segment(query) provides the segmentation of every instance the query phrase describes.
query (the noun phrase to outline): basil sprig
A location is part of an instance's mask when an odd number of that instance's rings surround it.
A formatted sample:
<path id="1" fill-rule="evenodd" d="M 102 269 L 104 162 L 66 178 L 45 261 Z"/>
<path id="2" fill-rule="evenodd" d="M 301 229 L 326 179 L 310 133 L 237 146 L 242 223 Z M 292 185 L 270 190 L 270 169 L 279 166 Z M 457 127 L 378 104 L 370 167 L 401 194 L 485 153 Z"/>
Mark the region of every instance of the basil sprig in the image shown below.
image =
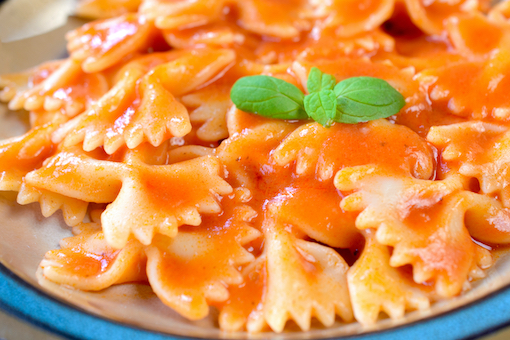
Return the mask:
<path id="1" fill-rule="evenodd" d="M 349 78 L 337 83 L 334 76 L 322 72 L 314 66 L 308 75 L 307 86 L 309 94 L 305 96 L 296 86 L 278 78 L 263 75 L 244 77 L 238 80 L 231 89 L 231 98 L 238 109 L 267 117 L 290 120 L 311 118 L 327 128 L 335 122 L 353 124 L 382 118 L 386 118 L 399 112 L 405 104 L 405 99 L 397 90 L 384 80 L 371 77 L 357 77 Z"/>

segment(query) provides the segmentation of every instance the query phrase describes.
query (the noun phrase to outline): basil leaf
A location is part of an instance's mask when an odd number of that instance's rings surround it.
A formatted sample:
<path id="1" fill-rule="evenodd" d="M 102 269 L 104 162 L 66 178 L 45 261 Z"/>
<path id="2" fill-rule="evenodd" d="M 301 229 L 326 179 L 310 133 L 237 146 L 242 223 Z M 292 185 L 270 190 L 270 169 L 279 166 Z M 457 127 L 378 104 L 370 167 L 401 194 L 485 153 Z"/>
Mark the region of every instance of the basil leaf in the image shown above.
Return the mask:
<path id="1" fill-rule="evenodd" d="M 318 92 L 324 89 L 327 90 L 331 90 L 335 87 L 336 81 L 335 77 L 329 74 L 324 73 L 316 67 L 312 67 L 309 74 L 307 82 L 307 88 L 309 93 Z"/>
<path id="2" fill-rule="evenodd" d="M 322 90 L 318 92 L 311 93 L 305 97 L 304 102 L 305 108 L 310 117 L 325 127 L 329 127 L 333 122 L 333 118 L 335 117 L 337 109 L 337 99 L 334 91 L 329 89 L 330 90 Z"/>
<path id="3" fill-rule="evenodd" d="M 379 78 L 367 77 L 354 77 L 342 81 L 336 85 L 334 89 L 337 99 L 337 108 L 335 117 L 333 119 L 337 122 L 352 124 L 369 121 L 382 118 L 386 118 L 399 112 L 405 106 L 405 100 L 403 96 L 387 82 Z"/>
<path id="4" fill-rule="evenodd" d="M 328 128 L 335 122 L 353 124 L 382 118 L 386 118 L 399 112 L 405 105 L 405 98 L 388 83 L 382 79 L 369 77 L 356 77 L 347 79 L 335 85 L 335 79 L 332 75 L 326 74 L 314 67 L 310 72 L 307 83 L 310 94 L 305 97 L 299 88 L 283 80 L 268 76 L 252 76 L 239 79 L 231 89 L 231 98 L 235 105 L 241 110 L 272 118 L 293 120 L 311 118 Z"/>
<path id="5" fill-rule="evenodd" d="M 231 99 L 238 109 L 244 111 L 258 114 L 267 117 L 281 119 L 307 119 L 308 117 L 303 105 L 304 95 L 301 90 L 294 85 L 280 79 L 268 76 L 260 75 L 258 76 L 250 76 L 239 79 L 234 85 L 231 90 Z"/>

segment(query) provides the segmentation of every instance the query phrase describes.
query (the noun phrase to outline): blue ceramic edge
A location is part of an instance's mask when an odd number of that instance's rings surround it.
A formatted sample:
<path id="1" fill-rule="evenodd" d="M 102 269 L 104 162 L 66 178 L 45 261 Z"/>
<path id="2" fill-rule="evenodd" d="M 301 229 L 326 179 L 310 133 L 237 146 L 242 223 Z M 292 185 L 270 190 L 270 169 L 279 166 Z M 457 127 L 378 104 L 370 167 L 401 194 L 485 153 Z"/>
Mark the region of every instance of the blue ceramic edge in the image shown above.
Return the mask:
<path id="1" fill-rule="evenodd" d="M 113 340 L 135 339 L 140 340 L 170 340 L 191 339 L 195 338 L 161 334 L 136 328 L 97 317 L 80 310 L 57 300 L 27 283 L 18 277 L 4 266 L 0 264 L 0 307 L 7 312 L 48 331 L 70 339 Z M 460 339 L 473 338 L 496 330 L 505 326 L 510 323 L 510 287 L 506 287 L 482 299 L 449 312 L 404 326 L 372 333 L 352 336 L 343 339 L 375 340 L 442 339 Z"/>

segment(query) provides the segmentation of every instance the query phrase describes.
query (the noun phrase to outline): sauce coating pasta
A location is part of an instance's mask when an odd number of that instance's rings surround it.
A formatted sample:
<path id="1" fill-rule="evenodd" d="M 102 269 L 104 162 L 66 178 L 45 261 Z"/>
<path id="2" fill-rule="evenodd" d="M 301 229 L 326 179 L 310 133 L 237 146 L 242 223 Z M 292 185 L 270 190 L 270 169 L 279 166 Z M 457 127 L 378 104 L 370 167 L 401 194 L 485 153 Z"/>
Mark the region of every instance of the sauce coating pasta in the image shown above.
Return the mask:
<path id="1" fill-rule="evenodd" d="M 30 112 L 30 127 L 25 135 L 0 141 L 0 191 L 16 191 L 18 204 L 39 202 L 44 217 L 60 210 L 75 236 L 62 240 L 59 249 L 49 251 L 40 265 L 44 279 L 86 291 L 100 291 L 118 283 L 149 284 L 164 304 L 190 320 L 201 320 L 217 308 L 219 328 L 227 331 L 282 332 L 291 320 L 303 331 L 310 330 L 314 318 L 324 327 L 332 327 L 336 320 L 372 325 L 385 314 L 394 319 L 403 318 L 408 311 L 428 309 L 435 302 L 461 295 L 495 263 L 490 249 L 510 242 L 510 103 L 506 93 L 510 83 L 510 0 L 492 6 L 485 0 L 347 0 L 87 0 L 80 3 L 77 13 L 94 20 L 67 35 L 69 58 L 43 64 L 23 73 L 0 76 L 0 98 L 10 109 Z M 231 87 L 243 76 L 266 75 L 285 80 L 307 93 L 307 77 L 314 66 L 339 81 L 360 76 L 383 78 L 405 98 L 405 105 L 396 116 L 353 124 L 334 123 L 329 128 L 311 120 L 279 120 L 241 111 L 230 100 Z"/>

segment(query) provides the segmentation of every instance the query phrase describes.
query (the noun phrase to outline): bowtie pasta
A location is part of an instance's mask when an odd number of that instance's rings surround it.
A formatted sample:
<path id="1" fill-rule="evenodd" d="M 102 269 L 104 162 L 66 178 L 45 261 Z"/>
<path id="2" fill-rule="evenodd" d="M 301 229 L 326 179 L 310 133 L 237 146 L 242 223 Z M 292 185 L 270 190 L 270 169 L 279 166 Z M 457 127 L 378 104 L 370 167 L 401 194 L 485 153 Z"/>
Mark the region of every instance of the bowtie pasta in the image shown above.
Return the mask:
<path id="1" fill-rule="evenodd" d="M 315 324 L 330 328 L 337 321 L 372 325 L 385 316 L 402 319 L 408 311 L 429 309 L 432 303 L 461 295 L 495 263 L 493 248 L 510 243 L 510 99 L 510 0 L 492 6 L 487 0 L 275 0 L 81 0 L 77 14 L 95 20 L 67 34 L 69 58 L 51 61 L 19 74 L 0 75 L 0 99 L 12 110 L 27 110 L 30 118 L 27 134 L 0 141 L 0 191 L 16 191 L 18 204 L 39 203 L 44 217 L 60 211 L 75 235 L 62 240 L 59 249 L 48 251 L 40 266 L 44 279 L 86 291 L 97 291 L 122 283 L 148 283 L 163 303 L 191 321 L 209 316 L 211 308 L 218 310 L 218 325 L 223 331 L 283 332 L 290 321 L 306 332 Z M 243 76 L 268 75 L 291 83 L 306 93 L 308 73 L 315 67 L 339 80 L 362 76 L 382 78 L 405 97 L 405 105 L 396 116 L 354 124 L 335 123 L 328 128 L 310 120 L 279 120 L 241 111 L 230 101 L 231 86 Z"/>

